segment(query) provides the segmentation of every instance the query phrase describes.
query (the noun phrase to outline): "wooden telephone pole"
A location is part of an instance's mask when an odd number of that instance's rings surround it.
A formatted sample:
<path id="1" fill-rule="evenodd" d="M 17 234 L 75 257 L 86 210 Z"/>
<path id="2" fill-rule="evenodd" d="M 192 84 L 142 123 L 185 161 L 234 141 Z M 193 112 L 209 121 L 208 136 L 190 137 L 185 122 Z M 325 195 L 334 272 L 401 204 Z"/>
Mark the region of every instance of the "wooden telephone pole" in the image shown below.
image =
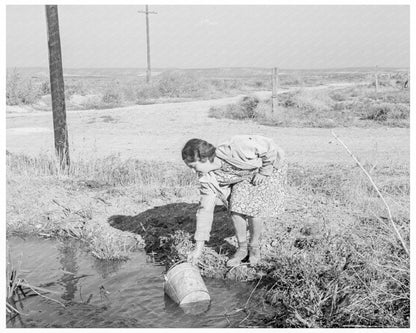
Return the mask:
<path id="1" fill-rule="evenodd" d="M 65 98 L 63 74 L 62 63 L 60 37 L 59 29 L 58 10 L 57 5 L 46 5 L 47 34 L 48 40 L 49 62 L 49 66 L 51 93 L 54 131 L 55 149 L 59 159 L 60 165 L 62 169 L 69 167 L 70 163 L 68 137 L 66 119 Z"/>
<path id="2" fill-rule="evenodd" d="M 153 12 L 149 12 L 148 7 L 148 5 L 145 5 L 145 11 L 138 11 L 138 13 L 144 13 L 146 16 L 146 27 L 147 47 L 147 65 L 146 78 L 146 82 L 149 83 L 150 82 L 151 74 L 151 69 L 150 50 L 150 45 L 149 26 L 149 14 L 157 14 L 157 12 L 151 11 Z"/>
<path id="3" fill-rule="evenodd" d="M 375 92 L 378 93 L 379 89 L 378 73 L 378 67 L 376 64 L 375 69 Z"/>
<path id="4" fill-rule="evenodd" d="M 278 93 L 277 95 L 279 82 L 278 77 L 278 68 L 274 67 L 272 73 L 272 113 L 275 114 L 277 113 L 278 99 Z"/>

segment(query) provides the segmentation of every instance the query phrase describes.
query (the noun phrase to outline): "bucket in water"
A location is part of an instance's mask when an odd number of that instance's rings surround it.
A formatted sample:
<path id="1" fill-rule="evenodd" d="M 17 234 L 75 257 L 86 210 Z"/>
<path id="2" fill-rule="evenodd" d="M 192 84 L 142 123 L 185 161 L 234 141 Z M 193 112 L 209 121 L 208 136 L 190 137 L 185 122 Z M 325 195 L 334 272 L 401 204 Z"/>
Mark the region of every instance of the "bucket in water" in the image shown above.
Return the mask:
<path id="1" fill-rule="evenodd" d="M 190 263 L 184 262 L 174 266 L 169 270 L 165 276 L 165 281 L 164 288 L 165 292 L 174 302 L 178 304 L 184 309 L 194 309 L 199 308 L 198 312 L 203 312 L 208 308 L 210 301 L 210 296 L 200 273 L 199 269 Z"/>

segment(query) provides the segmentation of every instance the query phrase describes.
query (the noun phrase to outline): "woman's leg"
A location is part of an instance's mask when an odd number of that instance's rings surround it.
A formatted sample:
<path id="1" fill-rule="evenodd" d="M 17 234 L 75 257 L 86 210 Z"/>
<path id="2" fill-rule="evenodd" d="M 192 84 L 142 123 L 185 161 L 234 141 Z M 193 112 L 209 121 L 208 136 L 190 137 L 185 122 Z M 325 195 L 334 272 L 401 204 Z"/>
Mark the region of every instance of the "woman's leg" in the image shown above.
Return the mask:
<path id="1" fill-rule="evenodd" d="M 234 227 L 238 244 L 238 248 L 236 252 L 227 263 L 227 266 L 231 267 L 239 265 L 243 259 L 248 255 L 247 246 L 247 224 L 246 220 L 245 215 L 239 214 L 232 211 L 231 217 Z"/>
<path id="2" fill-rule="evenodd" d="M 263 221 L 261 218 L 253 217 L 248 217 L 250 235 L 249 254 L 249 260 L 251 264 L 257 264 L 260 259 L 259 239 L 263 230 Z"/>
<path id="3" fill-rule="evenodd" d="M 231 212 L 231 217 L 234 227 L 236 235 L 236 237 L 239 243 L 246 243 L 247 241 L 247 223 L 245 215 L 239 214 L 240 213 Z"/>
<path id="4" fill-rule="evenodd" d="M 249 230 L 250 234 L 250 245 L 257 246 L 259 245 L 259 241 L 261 234 L 263 230 L 263 221 L 261 218 L 255 217 L 248 217 Z"/>

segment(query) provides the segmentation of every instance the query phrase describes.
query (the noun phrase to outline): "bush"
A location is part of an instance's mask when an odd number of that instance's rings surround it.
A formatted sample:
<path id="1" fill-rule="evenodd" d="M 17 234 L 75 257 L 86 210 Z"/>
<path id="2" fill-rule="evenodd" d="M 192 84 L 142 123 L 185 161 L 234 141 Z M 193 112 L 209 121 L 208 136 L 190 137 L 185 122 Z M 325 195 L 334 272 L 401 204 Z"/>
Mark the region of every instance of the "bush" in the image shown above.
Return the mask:
<path id="1" fill-rule="evenodd" d="M 299 90 L 292 93 L 285 94 L 282 96 L 283 100 L 279 97 L 282 100 L 281 105 L 287 108 L 296 108 L 304 111 L 313 113 L 314 112 L 328 111 L 332 108 L 334 103 L 332 99 L 328 95 L 326 92 L 316 91 L 311 91 Z"/>
<path id="2" fill-rule="evenodd" d="M 117 106 L 122 104 L 123 102 L 123 95 L 118 84 L 119 83 L 111 83 L 107 88 L 104 92 L 104 93 L 101 100 L 105 104 L 113 106 Z"/>
<path id="3" fill-rule="evenodd" d="M 190 73 L 169 72 L 161 75 L 161 76 L 157 82 L 157 86 L 159 91 L 162 96 L 173 97 L 189 97 L 197 95 L 202 95 L 204 90 L 208 87 L 206 84 L 194 74 Z"/>
<path id="4" fill-rule="evenodd" d="M 140 104 L 143 100 L 160 98 L 162 95 L 157 84 L 153 83 L 149 84 L 151 85 L 145 85 L 138 87 L 138 89 L 136 93 L 136 103 Z"/>
<path id="5" fill-rule="evenodd" d="M 410 108 L 408 105 L 404 104 L 396 104 L 393 109 L 390 115 L 390 118 L 395 119 L 409 119 L 410 117 Z"/>
<path id="6" fill-rule="evenodd" d="M 334 91 L 329 94 L 329 95 L 334 101 L 339 102 L 345 101 L 346 99 L 345 95 L 337 91 Z"/>
<path id="7" fill-rule="evenodd" d="M 27 77 L 23 77 L 16 69 L 11 72 L 7 72 L 6 83 L 6 104 L 11 105 L 32 104 L 39 100 L 41 93 L 39 86 L 33 85 L 32 79 Z"/>
<path id="8" fill-rule="evenodd" d="M 237 104 L 229 104 L 224 107 L 211 107 L 209 111 L 209 116 L 215 118 L 219 118 L 240 119 L 238 120 L 245 119 L 256 119 L 257 115 L 256 109 L 259 103 L 259 99 L 254 96 L 246 96 L 239 100 Z"/>
<path id="9" fill-rule="evenodd" d="M 50 83 L 50 81 L 49 80 L 45 80 L 41 83 L 40 88 L 40 92 L 42 96 L 51 94 Z"/>
<path id="10" fill-rule="evenodd" d="M 238 104 L 242 114 L 243 114 L 245 118 L 249 118 L 252 119 L 256 117 L 256 109 L 259 103 L 259 99 L 257 97 L 253 96 L 246 96 L 242 98 Z"/>
<path id="11" fill-rule="evenodd" d="M 75 81 L 65 82 L 65 95 L 68 99 L 69 98 L 73 95 L 77 95 L 86 96 L 88 92 L 86 88 L 85 87 L 85 83 L 82 81 L 79 80 Z"/>
<path id="12" fill-rule="evenodd" d="M 377 105 L 371 106 L 367 115 L 363 118 L 366 119 L 373 120 L 382 122 L 391 119 L 409 119 L 410 113 L 410 109 L 407 105 L 399 104 L 383 103 Z"/>

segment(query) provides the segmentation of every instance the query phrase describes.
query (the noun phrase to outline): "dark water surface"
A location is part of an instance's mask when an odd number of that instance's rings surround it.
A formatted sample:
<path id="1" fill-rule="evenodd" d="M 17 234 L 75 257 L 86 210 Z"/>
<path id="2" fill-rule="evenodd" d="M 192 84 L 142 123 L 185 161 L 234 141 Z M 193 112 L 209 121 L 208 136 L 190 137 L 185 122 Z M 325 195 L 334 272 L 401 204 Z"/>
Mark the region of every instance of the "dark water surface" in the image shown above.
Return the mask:
<path id="1" fill-rule="evenodd" d="M 208 311 L 197 315 L 185 314 L 164 292 L 163 288 L 165 268 L 148 262 L 145 252 L 134 253 L 129 261 L 104 261 L 96 259 L 85 250 L 80 242 L 73 240 L 63 240 L 10 238 L 6 241 L 13 264 L 20 274 L 30 285 L 40 287 L 54 292 L 45 295 L 59 301 L 65 306 L 39 296 L 29 297 L 22 301 L 23 309 L 17 308 L 23 314 L 11 320 L 7 316 L 7 327 L 137 327 L 158 328 L 207 327 L 216 328 L 233 326 L 245 318 L 245 313 L 237 310 L 243 308 L 254 285 L 230 281 L 203 278 L 212 300 Z"/>

